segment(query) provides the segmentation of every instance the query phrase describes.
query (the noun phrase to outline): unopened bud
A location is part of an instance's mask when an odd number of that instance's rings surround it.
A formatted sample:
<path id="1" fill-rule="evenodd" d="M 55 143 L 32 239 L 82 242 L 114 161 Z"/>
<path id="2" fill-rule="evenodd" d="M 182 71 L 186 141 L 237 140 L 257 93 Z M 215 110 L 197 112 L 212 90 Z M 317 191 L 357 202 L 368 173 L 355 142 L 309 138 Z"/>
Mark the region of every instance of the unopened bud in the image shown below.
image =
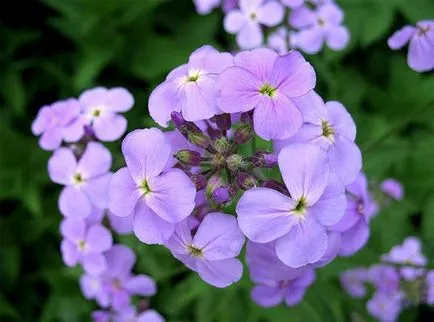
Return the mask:
<path id="1" fill-rule="evenodd" d="M 264 168 L 271 168 L 277 165 L 277 156 L 274 154 L 263 151 L 260 151 L 255 153 L 252 159 L 253 164 L 255 167 Z"/>
<path id="2" fill-rule="evenodd" d="M 189 176 L 195 185 L 197 191 L 204 189 L 206 185 L 206 179 L 204 175 L 200 174 L 192 174 Z"/>
<path id="3" fill-rule="evenodd" d="M 245 124 L 252 126 L 253 126 L 253 121 L 251 117 L 251 114 L 248 112 L 244 113 L 242 113 L 240 117 L 240 121 Z"/>
<path id="4" fill-rule="evenodd" d="M 289 193 L 284 185 L 274 180 L 268 180 L 264 181 L 262 186 L 267 188 L 275 190 L 284 194 L 289 195 Z"/>
<path id="5" fill-rule="evenodd" d="M 205 192 L 207 197 L 210 198 L 212 197 L 212 193 L 218 188 L 219 188 L 224 185 L 224 184 L 223 180 L 221 176 L 217 174 L 216 174 L 212 176 L 208 181 Z"/>
<path id="6" fill-rule="evenodd" d="M 225 185 L 223 186 L 218 188 L 213 191 L 212 195 L 212 199 L 215 203 L 220 204 L 225 204 L 231 201 L 236 192 L 234 188 L 230 185 Z"/>
<path id="7" fill-rule="evenodd" d="M 203 148 L 205 148 L 209 145 L 210 141 L 211 141 L 209 137 L 202 133 L 190 133 L 192 132 L 188 133 L 187 139 L 193 144 Z"/>
<path id="8" fill-rule="evenodd" d="M 241 155 L 235 154 L 233 154 L 227 158 L 226 163 L 229 170 L 233 172 L 237 172 L 241 170 L 246 168 L 246 163 Z"/>
<path id="9" fill-rule="evenodd" d="M 187 122 L 179 112 L 174 111 L 174 112 L 171 113 L 171 118 L 176 128 L 180 129 L 185 127 L 187 126 Z"/>
<path id="10" fill-rule="evenodd" d="M 240 126 L 235 130 L 233 138 L 236 143 L 240 144 L 244 144 L 248 142 L 252 138 L 253 134 L 252 128 L 250 125 L 246 124 L 243 124 Z"/>
<path id="11" fill-rule="evenodd" d="M 255 178 L 255 177 L 248 173 L 244 172 L 241 173 L 236 176 L 236 182 L 240 189 L 245 190 L 247 190 L 257 186 L 257 181 Z"/>
<path id="12" fill-rule="evenodd" d="M 188 150 L 182 150 L 177 152 L 174 156 L 180 163 L 187 165 L 196 166 L 200 165 L 201 159 L 201 155 L 199 152 Z"/>
<path id="13" fill-rule="evenodd" d="M 221 137 L 217 139 L 216 138 L 214 145 L 215 149 L 220 153 L 224 154 L 228 152 L 232 147 L 232 145 L 230 141 L 225 137 Z"/>
<path id="14" fill-rule="evenodd" d="M 231 129 L 231 115 L 226 113 L 224 114 L 217 115 L 213 118 L 215 118 L 215 121 L 219 129 L 224 132 L 225 131 L 227 131 Z"/>

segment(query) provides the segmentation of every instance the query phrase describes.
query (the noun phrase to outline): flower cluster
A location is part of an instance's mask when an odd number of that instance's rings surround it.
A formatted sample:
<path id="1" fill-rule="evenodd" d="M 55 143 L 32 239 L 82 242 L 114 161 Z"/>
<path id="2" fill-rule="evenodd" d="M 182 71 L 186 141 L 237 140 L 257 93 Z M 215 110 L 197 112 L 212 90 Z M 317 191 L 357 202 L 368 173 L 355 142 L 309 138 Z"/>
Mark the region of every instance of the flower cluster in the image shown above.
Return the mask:
<path id="1" fill-rule="evenodd" d="M 431 271 L 426 268 L 427 260 L 422 251 L 421 241 L 414 237 L 407 237 L 402 244 L 392 248 L 390 252 L 381 257 L 381 262 L 368 268 L 358 268 L 344 272 L 341 276 L 341 283 L 345 290 L 352 296 L 356 298 L 362 298 L 368 294 L 366 283 L 370 284 L 375 288 L 375 292 L 372 297 L 367 303 L 367 308 L 370 314 L 381 321 L 385 321 L 392 322 L 397 320 L 402 309 L 409 306 L 424 303 L 434 305 L 434 271 Z"/>
<path id="2" fill-rule="evenodd" d="M 418 72 L 424 72 L 434 70 L 434 20 L 421 20 L 414 26 L 407 25 L 394 33 L 388 40 L 389 47 L 393 50 L 398 50 L 405 46 L 409 42 L 409 49 L 407 58 L 407 62 L 410 68 Z"/>
<path id="3" fill-rule="evenodd" d="M 85 92 L 64 111 L 76 113 L 66 122 L 55 123 L 57 133 L 66 133 L 70 127 L 80 127 L 83 134 L 73 140 L 62 138 L 67 144 L 57 148 L 48 162 L 49 175 L 53 181 L 64 186 L 59 198 L 59 210 L 65 217 L 61 225 L 62 242 L 61 249 L 65 264 L 69 266 L 82 265 L 84 273 L 79 283 L 86 298 L 95 300 L 105 311 L 94 312 L 93 319 L 99 321 L 137 319 L 141 321 L 163 321 L 157 312 L 148 309 L 147 301 L 138 310 L 130 304 L 133 296 L 152 296 L 156 291 L 155 283 L 149 276 L 133 274 L 135 255 L 128 247 L 113 243 L 111 230 L 120 234 L 132 232 L 142 243 L 163 245 L 178 259 L 208 284 L 222 288 L 239 281 L 243 273 L 243 266 L 238 257 L 247 238 L 246 262 L 253 282 L 252 299 L 261 306 L 270 307 L 284 301 L 288 306 L 298 304 L 315 278 L 315 270 L 329 263 L 337 256 L 350 256 L 363 247 L 369 238 L 369 222 L 380 208 L 370 193 L 365 175 L 361 172 L 362 160 L 356 141 L 356 125 L 342 103 L 334 101 L 325 102 L 315 91 L 316 75 L 311 65 L 295 50 L 283 55 L 266 48 L 243 51 L 234 55 L 205 46 L 193 52 L 187 63 L 174 69 L 150 95 L 149 110 L 151 117 L 162 127 L 175 126 L 174 130 L 163 131 L 157 128 L 133 130 L 122 141 L 122 154 L 126 165 L 112 173 L 112 155 L 100 141 L 118 138 L 124 134 L 126 121 L 115 112 L 126 111 L 133 103 L 131 95 L 123 89 L 108 90 L 99 88 Z M 382 183 L 381 202 L 401 198 L 403 193 L 398 181 L 388 180 Z M 255 149 L 259 138 L 268 143 L 268 149 Z M 39 114 L 35 123 L 41 124 L 43 118 Z"/>
<path id="4" fill-rule="evenodd" d="M 63 186 L 59 199 L 59 209 L 64 217 L 60 225 L 60 231 L 63 238 L 60 246 L 64 263 L 71 268 L 80 263 L 84 271 L 80 281 L 82 292 L 87 299 L 95 299 L 100 307 L 111 310 L 94 312 L 92 317 L 94 321 L 130 321 L 135 316 L 144 322 L 164 322 L 163 318 L 156 312 L 145 307 L 139 312 L 130 304 L 133 296 L 148 297 L 156 294 L 156 284 L 150 276 L 134 274 L 132 270 L 135 262 L 135 256 L 131 248 L 118 244 L 114 244 L 111 230 L 120 234 L 131 233 L 134 224 L 127 219 L 114 216 L 108 211 L 108 186 L 111 178 L 112 156 L 110 152 L 100 141 L 113 141 L 118 139 L 126 132 L 127 120 L 118 113 L 127 111 L 134 105 L 134 99 L 128 91 L 122 88 L 109 89 L 98 87 L 82 93 L 78 99 L 73 98 L 42 107 L 32 125 L 32 129 L 35 135 L 41 135 L 40 146 L 46 150 L 55 150 L 48 162 L 48 172 L 52 181 Z M 106 226 L 103 221 L 106 216 L 110 225 Z"/>
<path id="5" fill-rule="evenodd" d="M 235 34 L 237 45 L 242 49 L 258 48 L 264 45 L 277 51 L 282 54 L 287 52 L 291 49 L 298 49 L 310 54 L 318 53 L 325 45 L 333 50 L 341 50 L 346 47 L 350 39 L 349 31 L 343 24 L 344 14 L 340 7 L 332 0 L 240 0 L 230 1 L 208 0 L 195 0 L 197 11 L 201 14 L 206 14 L 221 4 L 225 13 L 224 28 L 228 33 Z"/>

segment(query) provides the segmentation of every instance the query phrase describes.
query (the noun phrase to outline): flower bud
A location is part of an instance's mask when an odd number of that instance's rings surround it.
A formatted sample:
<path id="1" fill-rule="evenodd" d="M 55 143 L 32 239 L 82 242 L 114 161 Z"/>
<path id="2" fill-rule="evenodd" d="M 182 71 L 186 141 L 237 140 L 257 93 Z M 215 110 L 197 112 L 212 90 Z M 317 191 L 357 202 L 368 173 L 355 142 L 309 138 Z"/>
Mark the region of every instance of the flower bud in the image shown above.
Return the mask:
<path id="1" fill-rule="evenodd" d="M 252 115 L 248 112 L 244 113 L 242 113 L 240 117 L 240 121 L 245 124 L 250 125 L 251 127 L 253 126 L 253 122 L 251 116 Z"/>
<path id="2" fill-rule="evenodd" d="M 239 144 L 244 144 L 246 143 L 252 138 L 253 134 L 252 128 L 250 125 L 246 124 L 243 124 L 240 126 L 235 130 L 233 138 L 236 143 Z"/>
<path id="3" fill-rule="evenodd" d="M 200 165 L 201 159 L 201 155 L 199 152 L 188 150 L 184 149 L 186 150 L 181 150 L 174 154 L 174 157 L 181 163 L 187 165 L 196 166 Z"/>
<path id="4" fill-rule="evenodd" d="M 180 129 L 187 126 L 187 122 L 179 112 L 174 111 L 174 112 L 171 113 L 171 117 L 172 121 L 174 124 L 176 128 Z"/>
<path id="5" fill-rule="evenodd" d="M 215 121 L 219 129 L 223 132 L 227 131 L 231 129 L 231 115 L 226 113 L 224 114 L 217 115 L 213 118 L 215 118 Z"/>
<path id="6" fill-rule="evenodd" d="M 190 133 L 192 132 L 188 133 L 187 139 L 193 144 L 203 148 L 205 148 L 209 145 L 210 141 L 211 141 L 209 137 L 202 133 Z"/>
<path id="7" fill-rule="evenodd" d="M 236 192 L 233 186 L 229 185 L 225 185 L 223 186 L 218 188 L 214 190 L 211 197 L 214 202 L 218 204 L 225 204 L 231 201 Z"/>
<path id="8" fill-rule="evenodd" d="M 232 145 L 230 141 L 225 137 L 221 137 L 217 139 L 216 138 L 214 146 L 216 150 L 220 153 L 224 154 L 228 152 L 229 152 L 232 147 Z"/>
<path id="9" fill-rule="evenodd" d="M 262 186 L 267 188 L 275 190 L 284 194 L 289 195 L 289 193 L 284 185 L 274 180 L 268 180 L 264 181 Z"/>
<path id="10" fill-rule="evenodd" d="M 201 174 L 192 174 L 188 176 L 190 177 L 190 178 L 195 185 L 197 191 L 204 189 L 206 185 L 206 177 Z"/>
<path id="11" fill-rule="evenodd" d="M 255 177 L 248 173 L 244 172 L 240 173 L 239 173 L 236 178 L 236 182 L 240 189 L 244 190 L 244 191 L 252 188 L 257 186 L 257 181 L 255 178 Z"/>
<path id="12" fill-rule="evenodd" d="M 253 164 L 255 167 L 264 168 L 271 168 L 277 165 L 277 156 L 274 154 L 263 151 L 260 151 L 255 153 L 252 159 Z"/>
<path id="13" fill-rule="evenodd" d="M 226 163 L 229 170 L 233 172 L 237 172 L 245 168 L 246 168 L 246 163 L 241 155 L 235 154 L 233 154 L 227 158 Z"/>
<path id="14" fill-rule="evenodd" d="M 208 181 L 208 183 L 207 183 L 205 192 L 207 197 L 210 198 L 211 198 L 213 191 L 220 187 L 224 185 L 224 184 L 223 180 L 221 176 L 217 174 L 214 174 Z"/>

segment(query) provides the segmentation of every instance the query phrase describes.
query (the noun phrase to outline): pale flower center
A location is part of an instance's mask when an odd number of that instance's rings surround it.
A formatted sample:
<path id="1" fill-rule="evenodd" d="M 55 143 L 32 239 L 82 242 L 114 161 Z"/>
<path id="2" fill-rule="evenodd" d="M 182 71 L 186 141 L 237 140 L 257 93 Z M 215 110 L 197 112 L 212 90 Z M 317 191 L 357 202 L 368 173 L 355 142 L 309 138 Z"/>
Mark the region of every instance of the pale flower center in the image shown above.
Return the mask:
<path id="1" fill-rule="evenodd" d="M 305 213 L 306 214 L 308 207 L 307 201 L 305 197 L 303 195 L 297 202 L 295 206 L 291 211 L 292 214 L 300 217 L 304 217 Z"/>
<path id="2" fill-rule="evenodd" d="M 72 180 L 74 185 L 77 186 L 81 185 L 85 181 L 82 176 L 80 172 L 79 174 L 78 172 L 73 175 Z"/>
<path id="3" fill-rule="evenodd" d="M 86 248 L 86 241 L 84 240 L 79 240 L 77 243 L 77 247 L 78 247 L 80 251 L 84 251 Z"/>
<path id="4" fill-rule="evenodd" d="M 188 251 L 192 257 L 197 258 L 201 258 L 203 257 L 203 253 L 202 249 L 200 249 L 196 247 L 193 245 L 188 245 L 187 247 Z"/>
<path id="5" fill-rule="evenodd" d="M 333 142 L 334 142 L 335 131 L 334 130 L 330 123 L 326 121 L 322 121 L 322 135 L 327 138 Z"/>
<path id="6" fill-rule="evenodd" d="M 277 92 L 277 88 L 268 83 L 264 83 L 259 89 L 259 93 L 260 93 L 263 95 L 265 95 L 271 98 L 275 97 L 275 96 Z"/>
<path id="7" fill-rule="evenodd" d="M 151 191 L 150 187 L 149 186 L 149 182 L 148 184 L 147 180 L 143 180 L 139 187 L 139 190 L 143 193 L 141 194 L 146 195 L 150 193 Z"/>
<path id="8" fill-rule="evenodd" d="M 249 17 L 250 21 L 254 22 L 255 21 L 257 20 L 257 13 L 255 12 L 251 12 L 248 17 Z"/>

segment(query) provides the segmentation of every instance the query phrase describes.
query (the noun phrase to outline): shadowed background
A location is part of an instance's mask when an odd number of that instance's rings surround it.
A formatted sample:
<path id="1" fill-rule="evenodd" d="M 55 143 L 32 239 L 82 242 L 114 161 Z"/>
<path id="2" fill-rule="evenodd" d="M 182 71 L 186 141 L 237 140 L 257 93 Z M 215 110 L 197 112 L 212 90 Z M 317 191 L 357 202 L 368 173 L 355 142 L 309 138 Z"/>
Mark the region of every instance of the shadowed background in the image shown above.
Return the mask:
<path id="1" fill-rule="evenodd" d="M 165 76 L 170 69 L 185 62 L 192 51 L 206 43 L 223 50 L 233 49 L 233 39 L 222 30 L 222 13 L 218 11 L 206 16 L 198 16 L 190 0 L 56 0 L 31 1 L 1 1 L 0 11 L 0 321 L 88 321 L 95 304 L 84 299 L 78 287 L 79 269 L 67 269 L 62 262 L 59 250 L 60 238 L 58 228 L 61 217 L 56 205 L 60 187 L 50 182 L 45 167 L 51 154 L 40 149 L 30 131 L 31 123 L 40 107 L 58 100 L 79 95 L 82 90 L 98 85 L 127 87 L 136 99 L 135 107 L 126 114 L 129 130 L 152 126 L 147 109 L 147 98 L 150 92 Z M 345 269 L 377 262 L 378 257 L 409 235 L 416 235 L 423 239 L 425 254 L 433 261 L 434 248 L 434 75 L 411 72 L 405 61 L 405 51 L 393 52 L 387 48 L 386 40 L 399 26 L 434 16 L 434 1 L 428 0 L 337 0 L 345 12 L 345 23 L 350 29 L 352 40 L 347 49 L 338 53 L 327 50 L 316 56 L 307 56 L 317 71 L 318 81 L 317 90 L 327 99 L 341 101 L 352 114 L 358 127 L 358 142 L 364 154 L 364 168 L 372 182 L 379 182 L 388 176 L 403 181 L 406 196 L 405 200 L 387 207 L 371 222 L 372 234 L 368 245 L 354 257 L 336 260 L 318 272 L 318 278 L 300 305 L 294 308 L 281 307 L 262 310 L 249 300 L 250 283 L 246 269 L 241 282 L 223 290 L 208 286 L 174 259 L 164 247 L 142 245 L 133 237 L 116 237 L 118 241 L 129 244 L 139 256 L 135 271 L 148 274 L 157 280 L 159 291 L 150 303 L 170 322 L 311 321 L 373 321 L 366 313 L 363 300 L 353 300 L 340 289 L 337 277 Z M 406 309 L 399 321 L 428 321 L 434 310 L 425 307 Z M 106 144 L 114 154 L 116 168 L 123 164 L 118 143 Z"/>

